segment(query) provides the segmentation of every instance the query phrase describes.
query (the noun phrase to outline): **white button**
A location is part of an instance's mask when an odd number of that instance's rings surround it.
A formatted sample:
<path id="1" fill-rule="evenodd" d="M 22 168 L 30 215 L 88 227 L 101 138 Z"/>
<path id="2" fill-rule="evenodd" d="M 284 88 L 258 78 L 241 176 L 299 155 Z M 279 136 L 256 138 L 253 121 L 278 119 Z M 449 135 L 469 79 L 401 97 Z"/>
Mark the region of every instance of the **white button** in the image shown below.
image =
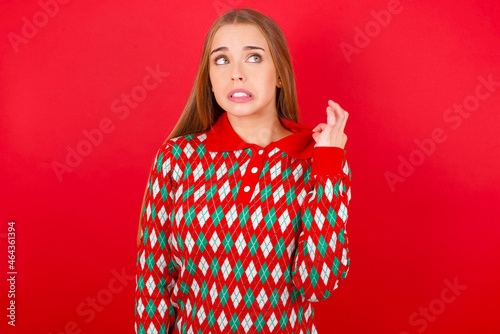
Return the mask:
<path id="1" fill-rule="evenodd" d="M 263 150 L 259 150 L 258 153 L 260 155 L 262 155 L 264 151 Z"/>
<path id="2" fill-rule="evenodd" d="M 251 171 L 253 172 L 251 173 L 256 173 L 258 169 L 257 167 L 253 167 Z"/>
<path id="3" fill-rule="evenodd" d="M 250 190 L 250 186 L 246 186 L 244 189 L 245 192 L 248 192 Z"/>

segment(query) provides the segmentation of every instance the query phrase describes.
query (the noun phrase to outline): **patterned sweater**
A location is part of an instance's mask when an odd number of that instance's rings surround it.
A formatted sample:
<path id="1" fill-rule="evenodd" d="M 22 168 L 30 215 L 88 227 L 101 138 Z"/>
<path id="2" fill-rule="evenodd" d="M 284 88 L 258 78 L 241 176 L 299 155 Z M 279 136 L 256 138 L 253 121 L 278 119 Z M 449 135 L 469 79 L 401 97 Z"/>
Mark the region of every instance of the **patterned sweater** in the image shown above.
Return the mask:
<path id="1" fill-rule="evenodd" d="M 351 173 L 345 150 L 337 147 L 315 147 L 312 128 L 280 117 L 281 124 L 294 133 L 265 147 L 244 142 L 232 128 L 225 111 L 208 131 L 176 137 L 165 142 L 158 150 L 150 171 L 144 208 L 141 218 L 141 242 L 138 250 L 136 266 L 135 333 L 192 333 L 196 334 L 223 333 L 315 333 L 313 302 L 325 300 L 346 276 L 350 263 L 346 225 L 351 194 Z"/>

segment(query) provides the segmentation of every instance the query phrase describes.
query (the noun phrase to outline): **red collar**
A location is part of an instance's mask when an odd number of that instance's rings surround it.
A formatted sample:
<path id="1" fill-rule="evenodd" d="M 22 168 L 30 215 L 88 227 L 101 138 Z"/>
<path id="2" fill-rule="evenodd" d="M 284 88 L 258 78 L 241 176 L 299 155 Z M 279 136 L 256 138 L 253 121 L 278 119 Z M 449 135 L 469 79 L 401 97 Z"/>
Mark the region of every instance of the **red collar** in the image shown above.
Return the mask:
<path id="1" fill-rule="evenodd" d="M 312 127 L 294 122 L 282 117 L 278 117 L 282 125 L 294 133 L 272 143 L 265 147 L 268 152 L 276 147 L 293 157 L 299 159 L 308 159 L 312 157 L 315 141 L 312 136 Z M 211 129 L 206 132 L 207 137 L 204 143 L 207 151 L 218 152 L 239 150 L 255 146 L 261 149 L 260 145 L 244 142 L 233 129 L 227 117 L 227 112 L 224 112 L 217 120 L 214 124 Z"/>

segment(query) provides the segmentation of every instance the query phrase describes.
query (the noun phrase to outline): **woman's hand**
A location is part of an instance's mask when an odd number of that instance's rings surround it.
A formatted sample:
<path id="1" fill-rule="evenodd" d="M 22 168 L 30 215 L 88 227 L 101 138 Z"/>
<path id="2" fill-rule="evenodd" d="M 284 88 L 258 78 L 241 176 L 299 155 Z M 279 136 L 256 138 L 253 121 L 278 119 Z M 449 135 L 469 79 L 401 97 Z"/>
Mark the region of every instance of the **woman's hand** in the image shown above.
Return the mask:
<path id="1" fill-rule="evenodd" d="M 326 109 L 327 113 L 327 124 L 323 123 L 318 124 L 313 130 L 313 138 L 316 142 L 316 147 L 322 146 L 339 147 L 344 149 L 347 140 L 347 136 L 344 132 L 345 125 L 349 115 L 347 111 L 343 110 L 338 104 L 331 100 L 328 100 L 329 105 Z"/>

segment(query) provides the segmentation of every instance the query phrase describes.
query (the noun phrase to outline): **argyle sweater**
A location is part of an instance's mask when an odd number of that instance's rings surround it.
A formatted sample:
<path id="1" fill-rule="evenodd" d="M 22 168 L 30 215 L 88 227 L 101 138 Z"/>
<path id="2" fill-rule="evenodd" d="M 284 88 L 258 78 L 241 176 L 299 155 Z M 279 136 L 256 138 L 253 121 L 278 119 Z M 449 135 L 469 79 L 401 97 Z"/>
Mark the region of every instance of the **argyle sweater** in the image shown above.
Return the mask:
<path id="1" fill-rule="evenodd" d="M 316 147 L 312 134 L 312 128 L 280 117 L 282 124 L 295 133 L 265 147 L 244 142 L 233 130 L 224 112 L 209 131 L 176 137 L 165 142 L 158 150 L 150 170 L 141 220 L 141 238 L 136 265 L 135 333 L 193 333 L 197 334 L 220 333 L 315 333 L 313 303 L 328 298 L 347 275 L 350 263 L 346 225 L 351 195 L 351 173 L 345 150 L 337 147 Z"/>

